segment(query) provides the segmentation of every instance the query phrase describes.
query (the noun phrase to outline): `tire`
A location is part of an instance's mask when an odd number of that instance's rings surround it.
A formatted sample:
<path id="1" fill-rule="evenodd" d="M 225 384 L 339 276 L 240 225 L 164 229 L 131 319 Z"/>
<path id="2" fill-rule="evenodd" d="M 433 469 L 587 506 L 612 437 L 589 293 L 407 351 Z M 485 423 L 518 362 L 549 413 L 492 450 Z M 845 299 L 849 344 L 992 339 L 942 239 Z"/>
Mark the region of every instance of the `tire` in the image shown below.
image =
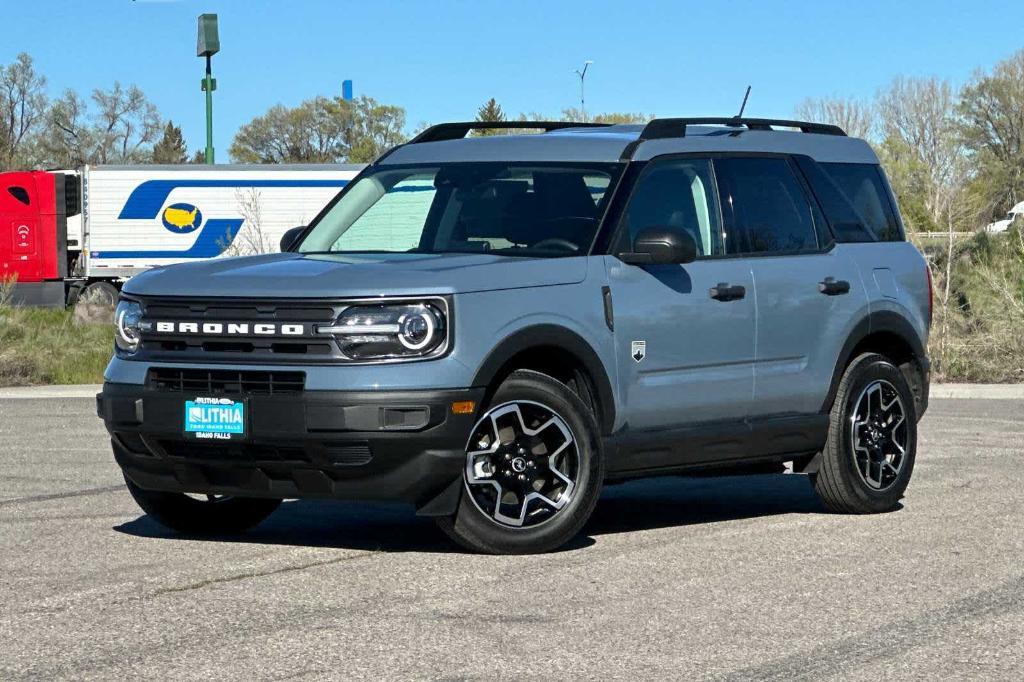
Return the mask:
<path id="1" fill-rule="evenodd" d="M 438 526 L 457 543 L 473 551 L 492 554 L 522 554 L 548 552 L 562 546 L 578 534 L 590 516 L 599 497 L 604 477 L 604 463 L 599 429 L 594 416 L 581 399 L 565 385 L 548 376 L 534 371 L 520 370 L 511 374 L 496 390 L 468 438 L 461 499 L 455 516 L 437 518 Z M 503 500 L 516 500 L 507 504 Z"/>
<path id="2" fill-rule="evenodd" d="M 86 286 L 79 296 L 79 300 L 90 304 L 106 306 L 112 308 L 116 307 L 119 297 L 119 291 L 116 286 L 108 282 L 102 281 L 97 281 Z"/>
<path id="3" fill-rule="evenodd" d="M 829 431 L 818 471 L 810 476 L 815 489 L 829 511 L 856 514 L 881 513 L 897 509 L 912 475 L 916 452 L 917 418 L 913 394 L 901 371 L 887 358 L 878 354 L 866 353 L 855 358 L 845 370 L 831 410 Z"/>
<path id="4" fill-rule="evenodd" d="M 212 535 L 240 533 L 257 525 L 269 516 L 282 502 L 278 499 L 225 497 L 209 500 L 200 500 L 182 493 L 154 491 L 141 488 L 126 478 L 126 486 L 137 504 L 150 516 L 169 529 L 184 533 L 198 535 Z"/>

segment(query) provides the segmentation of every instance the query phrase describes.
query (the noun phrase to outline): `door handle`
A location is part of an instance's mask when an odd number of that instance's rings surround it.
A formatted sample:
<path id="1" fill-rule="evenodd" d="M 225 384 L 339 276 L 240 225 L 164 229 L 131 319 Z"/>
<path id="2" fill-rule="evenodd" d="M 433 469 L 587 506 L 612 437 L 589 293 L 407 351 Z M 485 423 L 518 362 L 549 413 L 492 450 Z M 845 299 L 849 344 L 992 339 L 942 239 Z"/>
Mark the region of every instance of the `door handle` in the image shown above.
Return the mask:
<path id="1" fill-rule="evenodd" d="M 745 287 L 741 285 L 731 285 L 724 282 L 720 282 L 716 286 L 709 289 L 709 294 L 710 298 L 720 301 L 725 302 L 742 299 L 745 297 Z"/>
<path id="2" fill-rule="evenodd" d="M 850 285 L 848 281 L 842 280 L 837 280 L 833 277 L 826 277 L 823 281 L 818 283 L 819 292 L 829 296 L 848 294 L 850 290 Z"/>

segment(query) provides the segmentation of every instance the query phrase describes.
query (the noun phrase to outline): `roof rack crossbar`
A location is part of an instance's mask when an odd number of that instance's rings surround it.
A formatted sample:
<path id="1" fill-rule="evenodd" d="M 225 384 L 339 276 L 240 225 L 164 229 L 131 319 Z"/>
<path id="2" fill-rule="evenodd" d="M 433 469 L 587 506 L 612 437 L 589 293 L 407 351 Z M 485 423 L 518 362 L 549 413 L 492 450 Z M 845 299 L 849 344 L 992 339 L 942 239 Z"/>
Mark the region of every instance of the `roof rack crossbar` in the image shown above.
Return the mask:
<path id="1" fill-rule="evenodd" d="M 776 127 L 795 128 L 804 133 L 809 133 L 840 136 L 846 136 L 846 132 L 840 127 L 836 125 L 793 120 L 731 117 L 704 117 L 700 118 L 672 118 L 654 119 L 647 124 L 640 135 L 639 140 L 685 137 L 687 125 L 720 125 L 728 127 L 744 127 L 750 130 L 771 130 Z"/>
<path id="2" fill-rule="evenodd" d="M 408 144 L 463 139 L 471 130 L 480 129 L 538 129 L 548 132 L 561 129 L 576 128 L 606 127 L 611 124 L 603 123 L 591 123 L 560 121 L 516 121 L 483 122 L 479 121 L 442 123 L 430 127 L 415 136 Z"/>

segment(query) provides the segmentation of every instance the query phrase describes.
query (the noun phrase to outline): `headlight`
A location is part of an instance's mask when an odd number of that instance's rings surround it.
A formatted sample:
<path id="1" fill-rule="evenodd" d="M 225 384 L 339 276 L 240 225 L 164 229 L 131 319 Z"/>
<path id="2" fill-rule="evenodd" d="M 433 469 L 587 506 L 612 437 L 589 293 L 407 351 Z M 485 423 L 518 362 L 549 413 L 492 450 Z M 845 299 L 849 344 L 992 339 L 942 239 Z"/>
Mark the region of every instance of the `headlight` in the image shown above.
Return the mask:
<path id="1" fill-rule="evenodd" d="M 115 326 L 115 344 L 118 350 L 128 354 L 133 354 L 137 351 L 140 339 L 140 326 L 142 315 L 142 308 L 138 302 L 126 300 L 121 300 L 116 307 L 114 318 Z"/>
<path id="2" fill-rule="evenodd" d="M 360 361 L 412 359 L 434 357 L 447 351 L 449 330 L 444 300 L 428 302 L 353 305 L 343 310 L 335 324 L 317 329 L 321 333 L 333 334 L 341 351 L 347 358 Z"/>

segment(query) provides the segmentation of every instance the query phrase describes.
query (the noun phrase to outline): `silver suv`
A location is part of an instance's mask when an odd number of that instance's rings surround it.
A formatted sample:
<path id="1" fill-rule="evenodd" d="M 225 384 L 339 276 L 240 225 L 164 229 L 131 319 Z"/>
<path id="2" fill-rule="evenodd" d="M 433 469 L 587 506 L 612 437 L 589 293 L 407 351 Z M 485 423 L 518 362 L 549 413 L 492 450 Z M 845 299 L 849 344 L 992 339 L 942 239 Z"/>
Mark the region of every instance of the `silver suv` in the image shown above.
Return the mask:
<path id="1" fill-rule="evenodd" d="M 871 146 L 833 126 L 793 121 L 723 119 L 657 119 L 644 126 L 517 122 L 493 127 L 543 129 L 543 134 L 465 137 L 479 122 L 435 125 L 366 168 L 307 226 L 286 233 L 280 254 L 182 264 L 153 270 L 126 283 L 117 311 L 116 348 L 98 404 L 131 493 L 143 509 L 170 528 L 192 533 L 238 532 L 259 523 L 286 498 L 312 497 L 405 501 L 469 549 L 500 554 L 556 549 L 581 531 L 606 483 L 665 473 L 762 471 L 788 462 L 809 476 L 828 509 L 856 514 L 896 508 L 913 472 L 917 422 L 927 406 L 929 367 L 925 350 L 931 314 L 930 276 L 925 260 L 906 239 L 892 193 Z"/>

